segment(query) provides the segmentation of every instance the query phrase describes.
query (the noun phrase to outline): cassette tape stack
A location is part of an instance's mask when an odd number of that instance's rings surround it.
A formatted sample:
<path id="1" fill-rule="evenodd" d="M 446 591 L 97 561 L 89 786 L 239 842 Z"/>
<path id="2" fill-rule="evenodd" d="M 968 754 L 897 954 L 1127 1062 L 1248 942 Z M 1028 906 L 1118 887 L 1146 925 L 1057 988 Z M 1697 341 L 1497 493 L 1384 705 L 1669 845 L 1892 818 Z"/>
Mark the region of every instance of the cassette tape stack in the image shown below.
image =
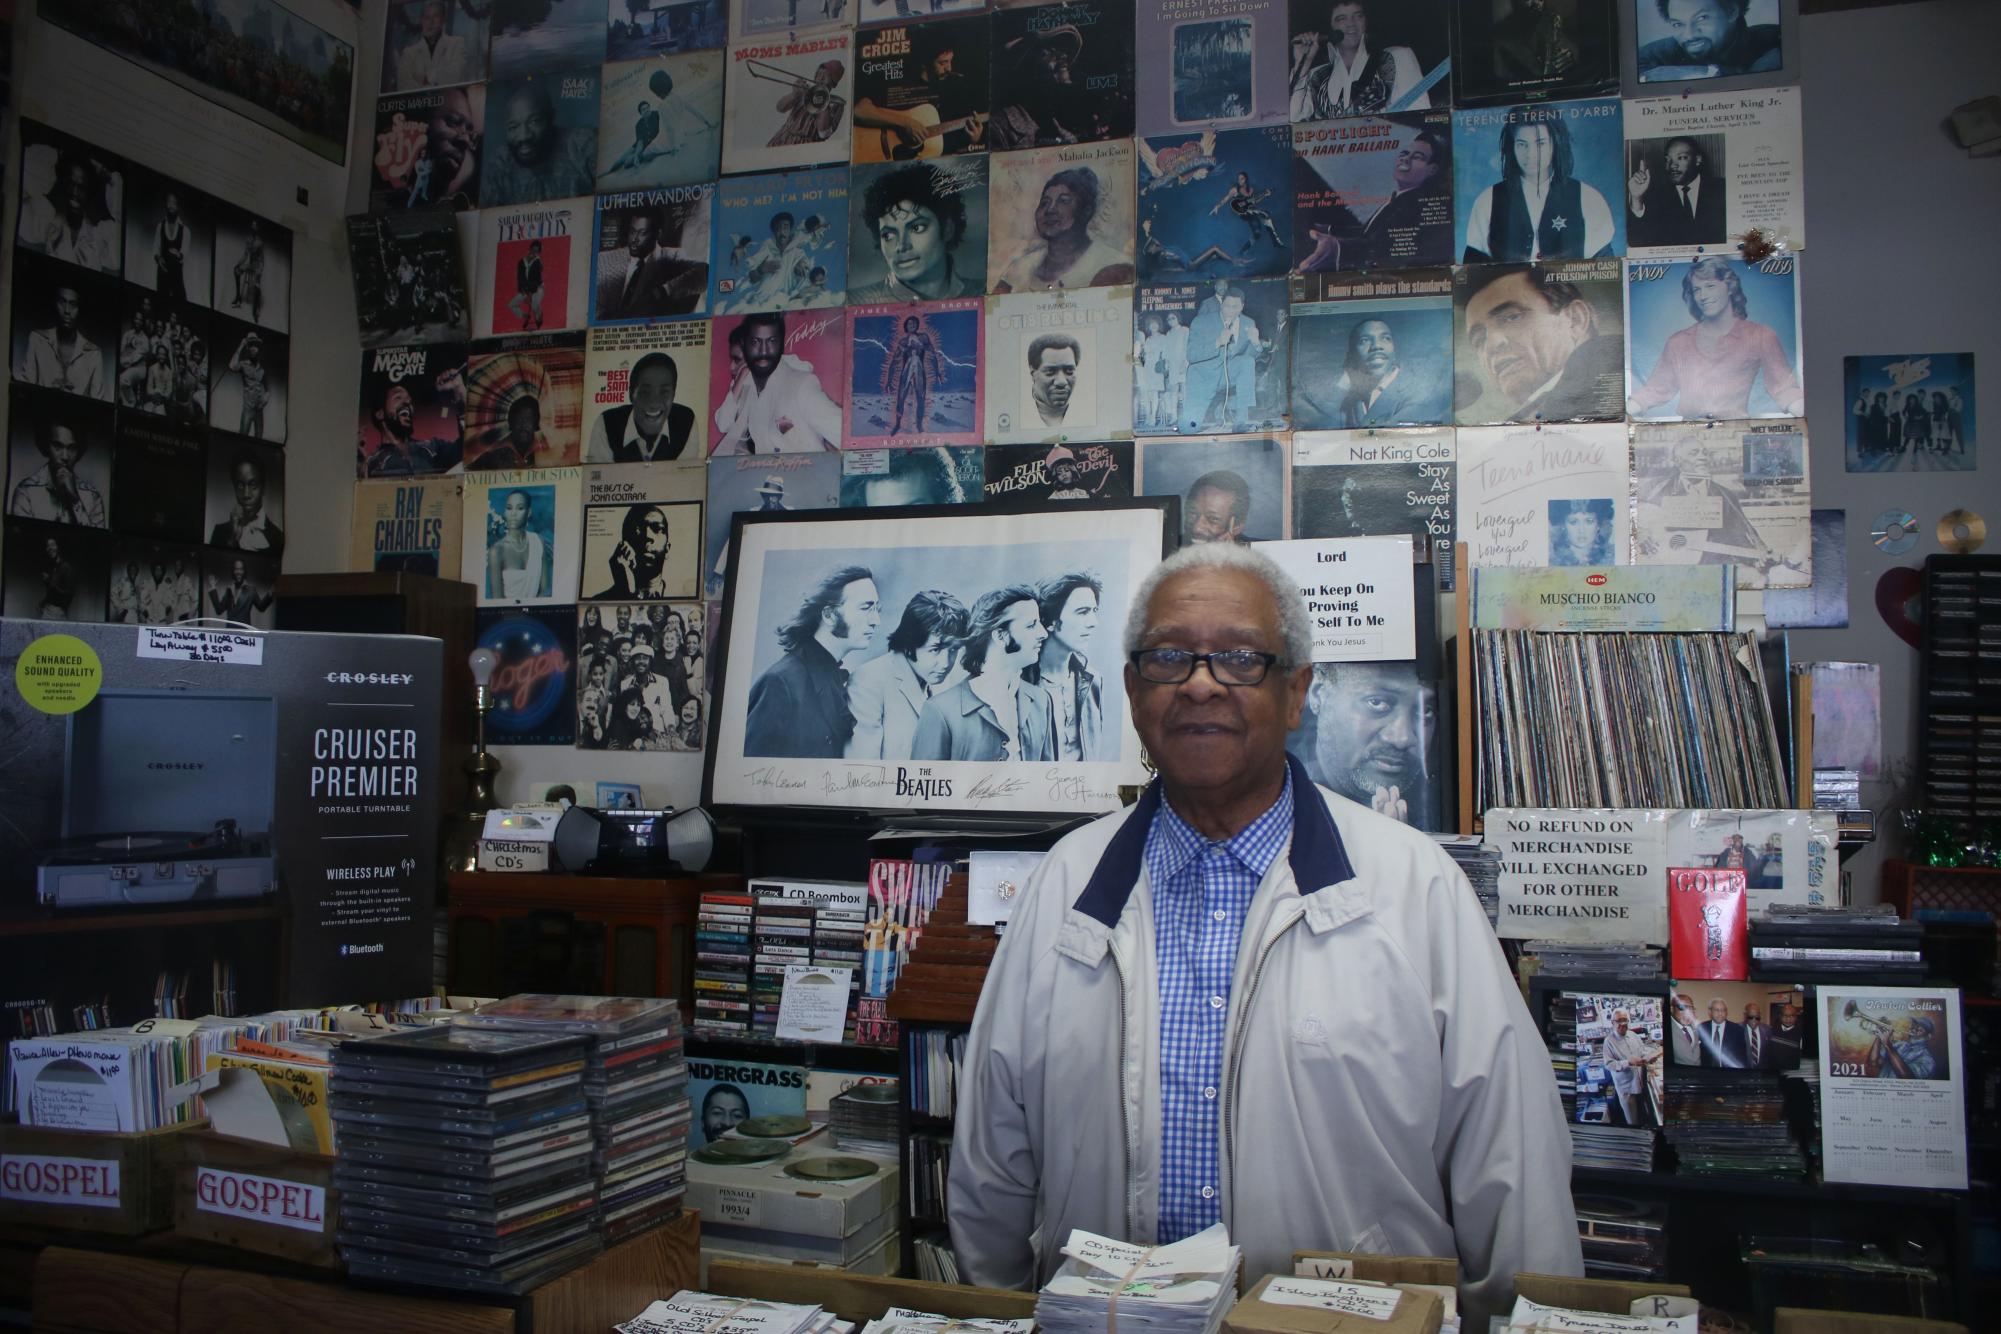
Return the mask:
<path id="1" fill-rule="evenodd" d="M 608 1245 L 679 1215 L 685 1187 L 686 1153 L 691 1116 L 681 1022 L 677 1003 L 673 999 L 526 994 L 491 1002 L 457 1021 L 478 1029 L 574 1035 L 587 1041 L 583 1091 L 589 1110 L 600 1224 Z"/>
<path id="2" fill-rule="evenodd" d="M 357 1278 L 483 1293 L 520 1294 L 593 1257 L 601 1248 L 592 1120 L 584 1086 L 589 1043 L 580 1036 L 450 1025 L 342 1044 L 335 1052 L 329 1084 L 329 1106 L 338 1145 L 333 1177 L 340 1194 L 339 1244 L 349 1272 Z"/>

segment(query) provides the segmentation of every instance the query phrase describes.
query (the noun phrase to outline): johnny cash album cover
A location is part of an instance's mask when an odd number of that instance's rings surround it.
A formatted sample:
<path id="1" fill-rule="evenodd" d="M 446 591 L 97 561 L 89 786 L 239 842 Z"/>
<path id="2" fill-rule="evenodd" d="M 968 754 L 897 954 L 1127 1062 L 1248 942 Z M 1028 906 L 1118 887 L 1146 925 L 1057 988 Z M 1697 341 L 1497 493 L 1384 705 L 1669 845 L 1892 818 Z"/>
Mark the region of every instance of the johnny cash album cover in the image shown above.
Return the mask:
<path id="1" fill-rule="evenodd" d="M 1135 154 L 1132 140 L 995 154 L 989 160 L 988 291 L 998 293 L 1078 289 L 1130 284 L 1135 276 Z"/>
<path id="2" fill-rule="evenodd" d="M 461 530 L 463 515 L 463 480 L 458 476 L 360 482 L 355 489 L 349 568 L 358 571 L 404 572 L 454 578 L 459 569 Z"/>
<path id="3" fill-rule="evenodd" d="M 989 502 L 1059 506 L 1071 502 L 1132 497 L 1136 467 L 1135 444 L 1129 441 L 987 446 L 984 455 L 984 496 Z"/>
<path id="4" fill-rule="evenodd" d="M 1288 385 L 1289 308 L 1286 278 L 1235 281 L 1220 276 L 1210 281 L 1152 285 L 1140 290 L 1134 316 L 1133 408 L 1135 432 L 1140 435 L 1201 434 L 1284 428 L 1290 412 Z"/>
<path id="5" fill-rule="evenodd" d="M 593 256 L 594 202 L 589 196 L 484 210 L 479 213 L 478 274 L 473 323 L 476 338 L 582 328 L 588 320 L 590 267 Z"/>
<path id="6" fill-rule="evenodd" d="M 1440 109 L 1293 126 L 1294 272 L 1305 274 L 1449 265 L 1455 255 L 1452 115 Z"/>
<path id="7" fill-rule="evenodd" d="M 987 132 L 988 147 L 998 151 L 1121 139 L 1134 134 L 1135 0 L 1060 0 L 1027 8 L 1003 8 L 992 19 L 992 115 Z"/>
<path id="8" fill-rule="evenodd" d="M 580 65 L 594 65 L 604 62 L 607 38 L 605 0 L 490 0 L 489 77 L 496 79 Z"/>
<path id="9" fill-rule="evenodd" d="M 748 455 L 710 460 L 707 471 L 708 483 L 706 519 L 707 548 L 704 554 L 705 595 L 711 600 L 722 597 L 728 568 L 727 549 L 734 514 L 836 508 L 840 501 L 841 460 L 839 454 L 824 452 L 773 457 Z"/>
<path id="10" fill-rule="evenodd" d="M 1139 135 L 1161 135 L 1193 129 L 1286 124 L 1288 119 L 1285 32 L 1287 17 L 1284 0 L 1140 0 L 1137 16 L 1137 88 L 1136 127 Z"/>
<path id="11" fill-rule="evenodd" d="M 1144 283 L 1223 275 L 1249 277 L 1284 274 L 1291 267 L 1292 199 L 1288 188 L 1291 165 L 1291 129 L 1283 125 L 1155 136 L 1138 140 L 1138 274 Z"/>
<path id="12" fill-rule="evenodd" d="M 1451 10 L 1456 64 L 1454 99 L 1459 106 L 1616 92 L 1619 81 L 1619 61 L 1612 37 L 1618 30 L 1615 0 L 1447 0 Z"/>
<path id="13" fill-rule="evenodd" d="M 1428 557 L 1437 568 L 1439 588 L 1449 590 L 1454 586 L 1452 557 L 1457 476 L 1455 430 L 1446 427 L 1425 429 L 1341 431 L 1295 431 L 1292 437 L 1293 538 L 1334 538 L 1411 535 L 1420 561 Z"/>
<path id="14" fill-rule="evenodd" d="M 1727 252 L 1693 259 L 1652 259 L 1628 261 L 1626 294 L 1627 414 L 1648 420 L 1798 417 L 1804 412 L 1798 279 L 1801 257 L 1781 252 L 1754 263 Z"/>
<path id="15" fill-rule="evenodd" d="M 1290 120 L 1301 123 L 1425 110 L 1450 105 L 1447 0 L 1290 0 L 1290 61 L 1288 75 Z"/>
<path id="16" fill-rule="evenodd" d="M 1139 443 L 1136 495 L 1180 497 L 1184 543 L 1267 541 L 1289 537 L 1290 519 L 1288 442 L 1284 435 L 1218 435 L 1204 440 L 1150 440 Z"/>
<path id="17" fill-rule="evenodd" d="M 847 311 L 851 366 L 846 449 L 980 443 L 982 428 L 980 358 L 983 321 L 982 298 L 975 296 L 936 302 L 850 306 Z"/>
<path id="18" fill-rule="evenodd" d="M 709 285 L 711 230 L 715 188 L 713 182 L 598 197 L 592 304 L 592 324 L 626 323 L 704 313 Z"/>
<path id="19" fill-rule="evenodd" d="M 604 65 L 598 140 L 597 191 L 606 193 L 700 183 L 716 179 L 720 163 L 724 52 L 707 51 Z"/>
<path id="20" fill-rule="evenodd" d="M 852 147 L 850 114 L 853 94 L 854 32 L 825 31 L 740 42 L 731 48 L 725 88 L 722 170 L 730 175 L 847 163 Z"/>
<path id="21" fill-rule="evenodd" d="M 946 160 L 872 164 L 853 168 L 849 184 L 849 302 L 931 301 L 981 294 L 986 286 L 989 239 L 989 154 L 970 154 Z"/>
<path id="22" fill-rule="evenodd" d="M 394 0 L 386 6 L 381 92 L 386 94 L 473 83 L 486 77 L 490 6 L 471 6 L 433 0 Z"/>
<path id="23" fill-rule="evenodd" d="M 1800 93 L 1795 87 L 1624 102 L 1625 166 L 1624 201 L 1629 254 L 1682 253 L 1722 247 L 1729 239 L 1758 228 L 1796 252 L 1805 246 Z"/>
<path id="24" fill-rule="evenodd" d="M 865 29 L 858 34 L 852 160 L 855 164 L 911 161 L 985 150 L 990 91 L 988 65 L 992 36 L 990 15 L 976 14 L 947 19 L 932 19 L 920 24 L 900 23 Z"/>
<path id="25" fill-rule="evenodd" d="M 610 13 L 606 57 L 610 62 L 660 55 L 720 49 L 728 43 L 728 0 L 656 0 L 649 8 L 623 12 L 615 7 Z"/>
<path id="26" fill-rule="evenodd" d="M 485 115 L 486 86 L 472 85 L 384 96 L 377 101 L 369 208 L 373 212 L 434 208 L 457 211 L 479 207 Z"/>
<path id="27" fill-rule="evenodd" d="M 582 333 L 520 335 L 475 343 L 470 350 L 466 380 L 467 399 L 463 431 L 465 465 L 468 473 L 515 469 L 569 467 L 578 463 L 581 450 L 583 339 Z"/>
<path id="28" fill-rule="evenodd" d="M 406 213 L 357 215 L 348 219 L 348 237 L 362 346 L 374 347 L 397 343 L 465 341 L 470 335 L 468 295 L 454 215 L 447 212 Z"/>
<path id="29" fill-rule="evenodd" d="M 594 194 L 601 90 L 598 65 L 494 80 L 487 85 L 481 203 L 486 207 L 534 203 Z"/>
<path id="30" fill-rule="evenodd" d="M 834 310 L 764 312 L 717 318 L 711 322 L 710 453 L 719 455 L 809 453 L 839 450 L 843 440 L 848 360 L 845 312 Z"/>
<path id="31" fill-rule="evenodd" d="M 581 471 L 576 467 L 470 473 L 464 479 L 464 509 L 460 578 L 476 587 L 479 606 L 574 603 L 577 598 L 581 549 Z"/>
<path id="32" fill-rule="evenodd" d="M 1133 288 L 1107 287 L 1067 291 L 1015 293 L 987 301 L 984 357 L 985 439 L 998 444 L 1113 440 L 1132 436 Z"/>
<path id="33" fill-rule="evenodd" d="M 109 405 L 16 384 L 9 399 L 6 513 L 8 517 L 102 529 L 108 526 L 113 446 L 113 410 Z"/>
<path id="34" fill-rule="evenodd" d="M 1479 265 L 1454 268 L 1454 400 L 1456 424 L 1464 426 L 1499 423 L 1616 420 L 1625 416 L 1624 284 L 1621 261 L 1606 259 L 1539 264 Z"/>
<path id="35" fill-rule="evenodd" d="M 698 465 L 705 456 L 702 422 L 706 419 L 709 369 L 709 326 L 705 320 L 687 320 L 594 328 L 589 332 L 585 371 L 585 464 L 673 461 Z"/>
<path id="36" fill-rule="evenodd" d="M 697 598 L 700 594 L 706 476 L 702 469 L 663 464 L 633 463 L 585 468 L 581 599 L 595 601 L 650 601 Z"/>
<path id="37" fill-rule="evenodd" d="M 1625 209 L 1614 207 L 1625 193 L 1626 175 L 1622 165 L 1623 130 L 1621 104 L 1617 97 L 1566 102 L 1471 109 L 1457 112 L 1454 119 L 1454 192 L 1461 261 L 1471 264 L 1602 258 L 1625 253 Z M 1531 200 L 1542 197 L 1540 212 L 1531 216 Z"/>
<path id="38" fill-rule="evenodd" d="M 1332 430 L 1395 426 L 1450 424 L 1453 416 L 1453 287 L 1451 270 L 1442 268 L 1388 273 L 1306 275 L 1293 279 L 1291 420 L 1294 430 Z"/>
<path id="39" fill-rule="evenodd" d="M 448 473 L 462 463 L 462 432 L 466 398 L 465 378 L 468 350 L 466 344 L 394 345 L 363 351 L 357 439 L 357 478 L 373 478 Z"/>
<path id="40" fill-rule="evenodd" d="M 710 312 L 718 316 L 753 310 L 798 310 L 839 306 L 846 300 L 849 185 L 847 168 L 835 167 L 728 179 L 718 182 L 711 274 Z"/>

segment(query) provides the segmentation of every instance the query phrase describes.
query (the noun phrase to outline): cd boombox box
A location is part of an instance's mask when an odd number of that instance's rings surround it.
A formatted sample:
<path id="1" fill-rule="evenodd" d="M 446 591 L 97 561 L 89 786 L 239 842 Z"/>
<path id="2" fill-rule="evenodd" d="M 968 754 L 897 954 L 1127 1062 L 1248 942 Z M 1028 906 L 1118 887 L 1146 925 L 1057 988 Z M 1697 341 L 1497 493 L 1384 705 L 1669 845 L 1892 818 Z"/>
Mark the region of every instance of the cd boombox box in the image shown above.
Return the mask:
<path id="1" fill-rule="evenodd" d="M 271 837 L 278 745 L 276 703 L 268 694 L 107 689 L 66 720 L 60 844 L 38 849 L 37 894 L 41 904 L 60 908 L 152 904 L 261 897 L 277 888 L 277 863 Z"/>

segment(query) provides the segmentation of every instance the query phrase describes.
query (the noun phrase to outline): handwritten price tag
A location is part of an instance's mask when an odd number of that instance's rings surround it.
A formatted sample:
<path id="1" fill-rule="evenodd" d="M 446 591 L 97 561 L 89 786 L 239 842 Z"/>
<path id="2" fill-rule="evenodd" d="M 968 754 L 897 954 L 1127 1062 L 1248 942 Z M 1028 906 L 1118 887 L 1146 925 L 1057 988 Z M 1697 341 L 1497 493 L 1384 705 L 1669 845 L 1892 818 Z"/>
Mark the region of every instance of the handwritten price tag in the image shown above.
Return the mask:
<path id="1" fill-rule="evenodd" d="M 258 666 L 263 663 L 263 639 L 261 635 L 172 627 L 142 627 L 136 656 L 147 659 Z"/>

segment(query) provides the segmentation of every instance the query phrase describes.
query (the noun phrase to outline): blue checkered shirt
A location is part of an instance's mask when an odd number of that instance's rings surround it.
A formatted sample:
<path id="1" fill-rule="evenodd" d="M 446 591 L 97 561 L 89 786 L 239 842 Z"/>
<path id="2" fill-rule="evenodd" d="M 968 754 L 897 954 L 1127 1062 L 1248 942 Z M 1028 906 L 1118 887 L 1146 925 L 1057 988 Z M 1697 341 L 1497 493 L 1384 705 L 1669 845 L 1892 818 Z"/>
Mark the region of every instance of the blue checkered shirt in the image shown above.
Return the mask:
<path id="1" fill-rule="evenodd" d="M 1210 842 L 1161 801 L 1143 850 L 1154 914 L 1159 999 L 1162 1136 L 1157 1242 L 1166 1245 L 1217 1223 L 1221 1217 L 1219 1123 L 1223 1058 L 1233 972 L 1239 940 L 1258 884 L 1286 847 L 1293 824 L 1293 786 L 1289 770 L 1279 800 L 1228 841 Z"/>

